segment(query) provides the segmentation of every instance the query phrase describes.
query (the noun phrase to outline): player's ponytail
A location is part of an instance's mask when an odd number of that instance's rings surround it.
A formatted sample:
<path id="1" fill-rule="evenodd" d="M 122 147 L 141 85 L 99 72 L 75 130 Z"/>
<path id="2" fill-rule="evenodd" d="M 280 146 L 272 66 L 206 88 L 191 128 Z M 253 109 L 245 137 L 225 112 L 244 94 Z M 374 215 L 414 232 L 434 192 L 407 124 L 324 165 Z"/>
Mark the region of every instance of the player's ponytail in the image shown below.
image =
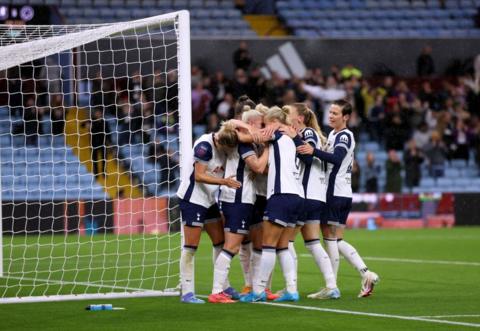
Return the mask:
<path id="1" fill-rule="evenodd" d="M 311 128 L 316 131 L 319 136 L 322 147 L 326 142 L 327 140 L 320 127 L 318 123 L 317 117 L 315 113 L 304 103 L 294 103 L 293 105 L 297 111 L 298 115 L 299 115 L 303 116 L 304 120 L 304 125 Z"/>

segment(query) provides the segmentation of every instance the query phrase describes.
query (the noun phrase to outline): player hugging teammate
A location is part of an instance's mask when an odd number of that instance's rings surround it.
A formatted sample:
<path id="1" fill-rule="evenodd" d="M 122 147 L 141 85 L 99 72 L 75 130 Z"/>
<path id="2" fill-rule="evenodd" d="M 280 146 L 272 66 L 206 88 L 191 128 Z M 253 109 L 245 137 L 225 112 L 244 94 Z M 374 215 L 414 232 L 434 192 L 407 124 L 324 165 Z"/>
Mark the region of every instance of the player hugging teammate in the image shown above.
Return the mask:
<path id="1" fill-rule="evenodd" d="M 208 298 L 208 302 L 219 303 L 250 302 L 272 300 L 279 302 L 299 300 L 297 285 L 297 264 L 293 240 L 297 232 L 301 232 L 307 249 L 309 250 L 325 279 L 326 287 L 307 297 L 318 299 L 336 299 L 341 296 L 335 281 L 341 253 L 362 275 L 362 286 L 359 297 L 371 295 L 374 286 L 378 281 L 378 276 L 369 270 L 355 249 L 343 239 L 343 231 L 351 208 L 352 194 L 350 178 L 355 144 L 352 133 L 345 127 L 353 108 L 348 102 L 340 100 L 333 103 L 329 111 L 329 120 L 332 130 L 327 141 L 319 127 L 314 113 L 303 104 L 268 108 L 261 105 L 256 106 L 247 97 L 240 97 L 236 107 L 236 119 L 225 122 L 219 132 L 202 135 L 194 144 L 193 157 L 187 177 L 183 178 L 178 193 L 184 231 L 184 239 L 180 264 L 182 303 L 205 303 L 194 295 L 194 255 L 199 243 L 202 227 L 206 230 L 213 243 L 214 277 L 212 293 Z M 241 295 L 230 286 L 228 275 L 232 259 L 239 252 L 246 285 Z M 275 295 L 270 292 L 272 274 L 277 256 L 285 281 L 285 289 Z M 321 228 L 326 248 L 326 252 L 321 245 L 319 236 Z"/>

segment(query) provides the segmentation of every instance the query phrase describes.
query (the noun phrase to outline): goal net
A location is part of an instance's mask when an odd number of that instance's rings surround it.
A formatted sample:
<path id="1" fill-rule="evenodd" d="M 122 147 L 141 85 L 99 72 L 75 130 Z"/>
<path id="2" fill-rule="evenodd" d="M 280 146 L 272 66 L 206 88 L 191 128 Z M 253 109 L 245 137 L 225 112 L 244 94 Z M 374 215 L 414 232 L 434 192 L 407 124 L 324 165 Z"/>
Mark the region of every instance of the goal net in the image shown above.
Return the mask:
<path id="1" fill-rule="evenodd" d="M 134 296 L 179 295 L 175 288 L 179 282 L 180 222 L 175 193 L 179 183 L 181 158 L 191 150 L 191 110 L 189 13 L 181 11 L 134 21 L 96 25 L 50 26 L 0 26 L 0 175 L 1 179 L 0 238 L 0 303 L 33 301 Z"/>

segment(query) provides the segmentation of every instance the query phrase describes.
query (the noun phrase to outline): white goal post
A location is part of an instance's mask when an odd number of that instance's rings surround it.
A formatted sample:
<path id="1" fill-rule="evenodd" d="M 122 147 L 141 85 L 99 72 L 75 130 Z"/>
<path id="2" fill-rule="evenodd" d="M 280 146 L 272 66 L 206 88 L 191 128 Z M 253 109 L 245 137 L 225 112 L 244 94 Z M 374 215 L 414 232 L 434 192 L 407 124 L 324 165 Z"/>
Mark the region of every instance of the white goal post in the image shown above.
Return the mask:
<path id="1" fill-rule="evenodd" d="M 192 144 L 190 48 L 190 21 L 188 11 L 183 10 L 133 21 L 103 24 L 58 26 L 0 26 L 0 303 L 10 303 L 178 295 L 181 224 L 175 195 L 184 157 L 190 155 Z"/>

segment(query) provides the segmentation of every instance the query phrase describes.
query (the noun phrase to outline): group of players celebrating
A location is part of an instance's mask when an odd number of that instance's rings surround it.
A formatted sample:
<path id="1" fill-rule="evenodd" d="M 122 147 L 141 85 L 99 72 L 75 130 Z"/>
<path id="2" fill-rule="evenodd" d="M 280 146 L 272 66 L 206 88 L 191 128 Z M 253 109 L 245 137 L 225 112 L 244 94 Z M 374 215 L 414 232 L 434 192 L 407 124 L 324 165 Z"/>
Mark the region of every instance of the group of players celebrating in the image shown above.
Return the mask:
<path id="1" fill-rule="evenodd" d="M 273 300 L 277 302 L 298 301 L 297 278 L 297 261 L 294 243 L 295 236 L 301 231 L 306 247 L 313 257 L 325 280 L 325 288 L 307 296 L 314 299 L 338 299 L 341 295 L 336 282 L 340 253 L 360 274 L 362 279 L 359 297 L 369 296 L 379 279 L 378 275 L 369 270 L 353 246 L 343 240 L 344 229 L 352 203 L 351 174 L 355 144 L 353 133 L 346 127 L 353 108 L 346 100 L 339 100 L 332 103 L 329 109 L 329 123 L 332 129 L 327 140 L 319 127 L 315 113 L 302 103 L 270 108 L 255 104 L 245 96 L 238 99 L 235 109 L 235 118 L 224 123 L 218 132 L 202 135 L 194 144 L 192 161 L 182 180 L 178 191 L 184 234 L 180 265 L 182 303 L 205 303 L 196 297 L 194 287 L 194 257 L 204 228 L 213 243 L 214 276 L 212 292 L 207 299 L 212 303 L 251 302 Z M 246 285 L 240 294 L 230 285 L 228 275 L 232 259 L 239 253 Z M 275 294 L 270 291 L 272 273 L 278 256 L 286 287 Z M 325 244 L 325 250 L 320 242 L 320 230 Z"/>

